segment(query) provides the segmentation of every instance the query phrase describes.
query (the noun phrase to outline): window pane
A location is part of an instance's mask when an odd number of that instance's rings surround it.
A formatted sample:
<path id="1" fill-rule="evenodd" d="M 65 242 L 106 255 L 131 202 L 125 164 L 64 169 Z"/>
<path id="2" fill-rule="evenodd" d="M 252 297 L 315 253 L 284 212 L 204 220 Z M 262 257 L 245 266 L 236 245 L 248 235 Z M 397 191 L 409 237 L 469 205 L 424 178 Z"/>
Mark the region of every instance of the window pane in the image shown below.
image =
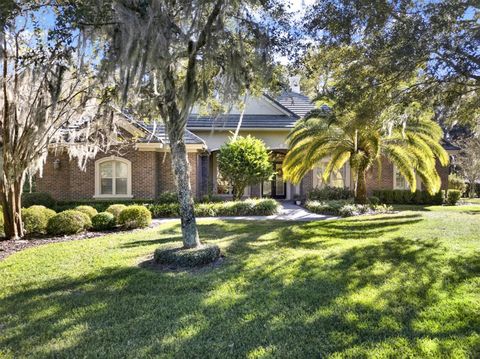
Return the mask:
<path id="1" fill-rule="evenodd" d="M 108 161 L 110 162 L 107 162 L 100 164 L 100 178 L 112 178 L 113 176 L 113 172 L 112 161 Z"/>
<path id="2" fill-rule="evenodd" d="M 333 171 L 331 175 L 331 186 L 336 187 L 343 188 L 345 185 L 343 177 L 343 172 L 344 168 L 340 169 L 342 170 L 337 171 Z"/>
<path id="3" fill-rule="evenodd" d="M 122 194 L 127 194 L 127 179 L 125 178 L 117 178 L 116 181 L 116 193 L 117 195 Z"/>
<path id="4" fill-rule="evenodd" d="M 395 171 L 395 175 L 396 189 L 409 189 L 409 186 L 405 178 L 397 171 Z"/>
<path id="5" fill-rule="evenodd" d="M 126 179 L 128 175 L 128 167 L 126 163 L 116 161 L 116 172 L 115 174 L 116 178 L 124 178 Z"/>
<path id="6" fill-rule="evenodd" d="M 101 194 L 113 194 L 113 180 L 110 178 L 102 178 L 101 181 Z"/>

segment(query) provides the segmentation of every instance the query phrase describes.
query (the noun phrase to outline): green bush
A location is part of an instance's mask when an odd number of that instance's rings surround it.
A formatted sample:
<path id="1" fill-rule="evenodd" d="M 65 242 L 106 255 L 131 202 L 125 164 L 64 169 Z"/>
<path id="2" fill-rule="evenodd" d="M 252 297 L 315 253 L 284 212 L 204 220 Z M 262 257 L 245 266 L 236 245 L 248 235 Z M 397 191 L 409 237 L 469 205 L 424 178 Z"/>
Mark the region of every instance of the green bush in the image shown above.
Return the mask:
<path id="1" fill-rule="evenodd" d="M 151 212 L 144 206 L 134 205 L 128 207 L 121 212 L 119 216 L 118 223 L 124 227 L 129 229 L 146 227 L 151 224 L 152 217 Z"/>
<path id="2" fill-rule="evenodd" d="M 448 177 L 448 189 L 457 190 L 459 190 L 461 194 L 465 193 L 467 186 L 464 179 L 461 177 L 455 174 L 450 174 Z"/>
<path id="3" fill-rule="evenodd" d="M 111 205 L 107 208 L 106 208 L 105 212 L 111 213 L 114 217 L 116 221 L 118 221 L 120 214 L 123 210 L 127 208 L 127 206 L 123 204 L 115 204 Z"/>
<path id="4" fill-rule="evenodd" d="M 48 222 L 47 229 L 47 233 L 53 235 L 64 235 L 75 234 L 84 230 L 91 228 L 92 225 L 91 220 L 85 213 L 73 210 L 68 210 L 57 214 L 51 218 Z"/>
<path id="5" fill-rule="evenodd" d="M 51 209 L 54 209 L 56 205 L 56 202 L 50 194 L 41 192 L 35 192 L 31 193 L 23 193 L 22 196 L 22 204 L 25 208 L 30 207 L 34 205 L 41 205 Z"/>
<path id="6" fill-rule="evenodd" d="M 108 207 L 112 205 L 121 204 L 126 206 L 133 205 L 143 205 L 148 204 L 155 203 L 155 201 L 150 199 L 128 199 L 126 200 L 98 200 L 94 201 L 90 200 L 66 201 L 58 201 L 55 208 L 57 212 L 66 211 L 64 210 L 74 209 L 79 206 L 86 205 L 90 206 L 94 208 L 99 212 L 104 212 Z"/>
<path id="7" fill-rule="evenodd" d="M 110 230 L 114 228 L 116 224 L 116 222 L 115 218 L 113 214 L 108 212 L 102 212 L 95 215 L 92 219 L 92 227 L 94 230 L 99 231 Z"/>
<path id="8" fill-rule="evenodd" d="M 76 207 L 75 206 L 74 210 L 87 214 L 90 218 L 91 219 L 96 215 L 98 214 L 97 210 L 91 206 L 85 205 L 81 205 Z"/>
<path id="9" fill-rule="evenodd" d="M 271 215 L 277 213 L 279 205 L 274 199 L 248 199 L 243 201 L 231 201 L 207 203 L 199 203 L 195 204 L 195 212 L 196 216 L 201 217 L 230 216 L 266 215 Z M 179 206 L 176 202 L 169 204 L 155 204 L 147 206 L 154 218 L 164 218 L 179 217 Z"/>
<path id="10" fill-rule="evenodd" d="M 365 214 L 373 214 L 388 213 L 392 211 L 391 207 L 384 205 L 375 205 L 371 204 L 367 205 L 355 204 L 350 200 L 315 201 L 310 201 L 310 200 L 305 203 L 305 207 L 310 211 L 314 213 L 320 214 L 340 216 L 344 217 L 355 216 Z"/>
<path id="11" fill-rule="evenodd" d="M 449 189 L 447 193 L 446 203 L 449 205 L 456 205 L 459 200 L 460 200 L 462 193 L 460 190 Z"/>
<path id="12" fill-rule="evenodd" d="M 46 233 L 47 229 L 48 222 L 52 217 L 56 215 L 56 212 L 41 205 L 35 205 L 28 208 L 23 208 L 21 211 L 22 220 L 25 231 L 27 235 L 34 234 L 42 234 Z"/>
<path id="13" fill-rule="evenodd" d="M 353 191 L 345 188 L 333 187 L 327 186 L 320 188 L 315 188 L 308 193 L 308 199 L 313 200 L 319 201 L 330 200 L 344 200 L 352 198 L 354 196 Z"/>
<path id="14" fill-rule="evenodd" d="M 158 203 L 166 203 L 164 204 L 171 203 L 177 203 L 178 201 L 178 196 L 176 192 L 169 191 L 161 193 L 158 197 L 157 200 Z"/>
<path id="15" fill-rule="evenodd" d="M 440 191 L 433 195 L 430 194 L 426 191 L 422 191 L 418 190 L 413 193 L 408 190 L 373 190 L 373 195 L 379 199 L 380 203 L 391 204 L 406 204 L 429 205 L 442 205 L 444 197 L 444 192 Z"/>
<path id="16" fill-rule="evenodd" d="M 375 206 L 379 205 L 380 203 L 380 199 L 378 197 L 374 196 L 370 196 L 368 199 L 369 204 Z"/>
<path id="17" fill-rule="evenodd" d="M 169 265 L 177 267 L 193 267 L 205 265 L 213 262 L 220 257 L 220 248 L 216 245 L 203 245 L 198 248 L 187 249 L 183 248 L 181 244 L 168 244 L 156 249 L 154 253 L 154 258 L 155 262 L 165 265 Z"/>

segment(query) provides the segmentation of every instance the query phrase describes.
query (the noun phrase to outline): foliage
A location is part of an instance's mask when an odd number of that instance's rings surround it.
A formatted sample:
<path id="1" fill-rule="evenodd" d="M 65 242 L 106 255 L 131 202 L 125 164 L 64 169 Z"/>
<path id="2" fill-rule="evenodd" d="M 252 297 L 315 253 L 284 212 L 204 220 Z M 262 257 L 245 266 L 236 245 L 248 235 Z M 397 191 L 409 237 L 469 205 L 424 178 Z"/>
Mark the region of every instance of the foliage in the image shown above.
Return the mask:
<path id="1" fill-rule="evenodd" d="M 178 196 L 176 192 L 175 192 L 165 191 L 167 192 L 162 192 L 158 197 L 156 201 L 156 202 L 163 203 L 178 203 Z"/>
<path id="2" fill-rule="evenodd" d="M 118 221 L 120 214 L 123 210 L 127 208 L 127 206 L 123 204 L 113 204 L 107 207 L 105 211 L 106 212 L 111 213 L 114 217 L 115 220 Z"/>
<path id="3" fill-rule="evenodd" d="M 49 193 L 37 192 L 34 192 L 30 193 L 23 193 L 22 196 L 22 203 L 25 208 L 30 207 L 34 205 L 39 205 L 44 206 L 51 209 L 55 209 L 56 203 L 56 202 L 53 198 Z"/>
<path id="4" fill-rule="evenodd" d="M 40 205 L 35 205 L 28 208 L 23 208 L 21 212 L 22 218 L 23 223 L 26 234 L 30 235 L 35 234 L 45 234 L 47 230 L 47 226 L 50 219 L 56 215 L 56 212 L 52 210 Z"/>
<path id="5" fill-rule="evenodd" d="M 321 201 L 324 200 L 333 200 L 348 199 L 353 198 L 354 194 L 350 189 L 337 187 L 326 186 L 324 187 L 318 187 L 311 190 L 308 194 L 308 199 Z"/>
<path id="6" fill-rule="evenodd" d="M 96 215 L 98 214 L 97 210 L 91 206 L 86 205 L 82 205 L 74 208 L 75 211 L 78 211 L 87 214 L 90 218 L 91 219 Z"/>
<path id="7" fill-rule="evenodd" d="M 152 218 L 151 212 L 144 206 L 136 205 L 132 205 L 121 211 L 118 219 L 118 223 L 125 228 L 131 229 L 138 228 L 147 227 L 151 224 Z"/>
<path id="8" fill-rule="evenodd" d="M 110 230 L 114 228 L 116 224 L 115 216 L 111 213 L 107 212 L 101 212 L 92 217 L 92 226 L 93 230 L 98 231 Z"/>
<path id="9" fill-rule="evenodd" d="M 308 171 L 315 167 L 323 159 L 328 158 L 328 163 L 322 177 L 326 182 L 333 171 L 339 171 L 348 161 L 356 182 L 355 202 L 365 204 L 367 201 L 366 172 L 376 164 L 381 170 L 381 158 L 384 157 L 393 163 L 409 184 L 413 193 L 417 189 L 416 177 L 420 177 L 423 187 L 432 194 L 440 189 L 441 181 L 436 169 L 437 158 L 443 166 L 447 165 L 449 160 L 448 154 L 439 143 L 443 136 L 440 126 L 431 119 L 431 114 L 420 108 L 417 104 L 413 103 L 402 109 L 395 105 L 387 104 L 388 100 L 379 100 L 377 104 L 378 112 L 371 112 L 375 107 L 371 100 L 357 103 L 355 108 L 344 109 L 337 103 L 330 109 L 324 106 L 312 111 L 297 122 L 287 139 L 290 149 L 285 158 L 284 165 L 284 178 L 297 184 Z"/>
<path id="10" fill-rule="evenodd" d="M 475 184 L 476 182 L 480 181 L 480 138 L 476 137 L 472 137 L 463 141 L 461 144 L 462 149 L 459 154 L 456 158 L 456 164 L 458 168 L 461 175 L 467 180 L 469 184 Z M 469 185 L 469 196 L 473 197 L 475 193 L 475 185 Z"/>
<path id="11" fill-rule="evenodd" d="M 156 249 L 154 253 L 154 261 L 159 264 L 167 265 L 177 267 L 194 267 L 203 266 L 215 262 L 220 256 L 220 249 L 217 245 L 211 244 L 203 245 L 197 248 L 186 249 L 176 243 L 174 244 L 168 244 Z"/>
<path id="12" fill-rule="evenodd" d="M 297 222 L 267 221 L 252 222 L 207 220 L 199 222 L 200 234 L 205 244 L 218 244 L 226 258 L 216 267 L 190 271 L 154 271 L 139 267 L 137 263 L 149 257 L 161 245 L 181 241 L 180 223 L 173 221 L 152 229 L 121 234 L 115 233 L 96 238 L 40 246 L 11 255 L 0 263 L 0 297 L 0 323 L 9 323 L 0 330 L 0 348 L 6 358 L 47 357 L 103 357 L 126 358 L 146 353 L 151 357 L 211 358 L 259 356 L 281 358 L 313 358 L 348 357 L 364 358 L 427 357 L 476 358 L 478 351 L 479 256 L 478 221 L 480 210 L 478 206 L 430 206 L 427 211 L 413 206 L 397 214 L 356 217 L 332 221 Z M 81 340 L 75 327 L 61 324 L 81 322 Z M 151 342 L 160 334 L 168 340 L 161 343 Z M 39 320 L 40 313 L 48 313 L 48 320 Z"/>
<path id="13" fill-rule="evenodd" d="M 69 209 L 73 209 L 78 206 L 86 205 L 95 208 L 99 212 L 104 212 L 109 206 L 119 204 L 126 206 L 131 205 L 144 205 L 150 203 L 154 203 L 155 201 L 151 199 L 130 199 L 128 200 L 89 200 L 67 201 L 58 201 L 55 207 L 57 212 L 63 211 Z"/>
<path id="14" fill-rule="evenodd" d="M 195 204 L 195 212 L 197 216 L 202 217 L 233 216 L 239 216 L 262 215 L 267 216 L 277 213 L 279 205 L 274 199 L 248 199 L 243 201 L 231 201 L 221 202 L 201 203 Z M 179 208 L 178 204 L 155 204 L 147 206 L 152 213 L 154 218 L 177 217 L 179 216 Z"/>
<path id="15" fill-rule="evenodd" d="M 309 200 L 305 203 L 305 208 L 314 213 L 321 214 L 345 217 L 355 216 L 367 214 L 381 214 L 390 213 L 394 210 L 389 206 L 377 204 L 355 204 L 348 200 L 329 200 L 325 201 Z"/>
<path id="16" fill-rule="evenodd" d="M 453 189 L 450 189 L 447 191 L 446 204 L 454 206 L 460 200 L 462 193 L 461 191 Z"/>
<path id="17" fill-rule="evenodd" d="M 467 187 L 464 179 L 461 177 L 455 174 L 450 174 L 448 177 L 448 189 L 453 189 L 458 190 L 463 194 L 466 190 Z"/>
<path id="18" fill-rule="evenodd" d="M 443 203 L 444 199 L 444 191 L 439 191 L 433 195 L 426 191 L 422 191 L 418 190 L 413 193 L 408 190 L 374 190 L 373 193 L 375 197 L 378 197 L 381 203 L 390 204 L 415 204 L 419 205 L 434 204 L 439 205 Z"/>
<path id="19" fill-rule="evenodd" d="M 91 228 L 92 224 L 89 216 L 82 212 L 77 211 L 73 210 L 66 210 L 68 211 L 61 212 L 49 219 L 47 226 L 47 233 L 51 235 L 69 235 L 78 233 L 87 229 Z"/>
<path id="20" fill-rule="evenodd" d="M 368 203 L 375 206 L 380 204 L 381 202 L 379 198 L 375 196 L 370 196 L 368 199 Z"/>
<path id="21" fill-rule="evenodd" d="M 274 170 L 269 158 L 269 153 L 263 141 L 249 135 L 246 137 L 238 137 L 221 146 L 218 156 L 218 168 L 222 178 L 229 182 L 232 186 L 233 190 L 233 200 L 239 200 L 243 195 L 244 191 L 247 186 L 256 184 L 269 179 L 273 176 Z"/>

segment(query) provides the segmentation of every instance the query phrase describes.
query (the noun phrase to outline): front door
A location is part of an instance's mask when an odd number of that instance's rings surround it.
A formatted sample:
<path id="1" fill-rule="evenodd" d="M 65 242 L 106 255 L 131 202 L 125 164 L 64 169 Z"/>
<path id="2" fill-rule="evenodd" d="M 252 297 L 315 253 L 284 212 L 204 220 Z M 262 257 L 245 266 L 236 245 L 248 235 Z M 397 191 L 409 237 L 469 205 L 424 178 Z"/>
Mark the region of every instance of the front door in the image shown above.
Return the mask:
<path id="1" fill-rule="evenodd" d="M 283 179 L 282 162 L 274 162 L 273 164 L 275 172 L 276 172 L 271 181 L 264 181 L 262 184 L 262 197 L 267 197 L 279 199 L 286 199 L 286 183 Z"/>

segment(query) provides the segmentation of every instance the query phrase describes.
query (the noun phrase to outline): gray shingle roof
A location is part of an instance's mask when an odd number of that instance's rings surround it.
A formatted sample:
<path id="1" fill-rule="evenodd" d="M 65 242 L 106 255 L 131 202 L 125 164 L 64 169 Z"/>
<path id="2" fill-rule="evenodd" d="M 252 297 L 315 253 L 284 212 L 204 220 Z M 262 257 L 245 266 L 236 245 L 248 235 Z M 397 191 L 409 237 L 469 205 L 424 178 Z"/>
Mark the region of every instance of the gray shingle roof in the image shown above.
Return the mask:
<path id="1" fill-rule="evenodd" d="M 242 129 L 264 128 L 279 129 L 277 128 L 287 129 L 293 127 L 298 118 L 296 116 L 282 115 L 244 115 L 241 126 Z M 193 129 L 214 128 L 219 129 L 223 128 L 228 129 L 236 129 L 241 115 L 235 114 L 231 114 L 229 115 L 207 116 L 192 115 L 189 119 L 187 125 L 188 128 Z"/>
<path id="2" fill-rule="evenodd" d="M 145 131 L 145 136 L 140 139 L 141 142 L 157 143 L 158 142 L 167 144 L 169 143 L 168 136 L 166 133 L 165 125 L 160 123 L 155 124 L 153 123 L 148 123 L 137 121 L 137 126 Z M 186 144 L 205 144 L 204 140 L 199 137 L 188 130 L 186 130 L 184 135 L 184 139 Z"/>
<path id="3" fill-rule="evenodd" d="M 309 98 L 305 95 L 293 92 L 284 92 L 273 100 L 282 106 L 292 112 L 299 117 L 302 117 L 311 110 L 315 108 L 315 107 Z"/>

